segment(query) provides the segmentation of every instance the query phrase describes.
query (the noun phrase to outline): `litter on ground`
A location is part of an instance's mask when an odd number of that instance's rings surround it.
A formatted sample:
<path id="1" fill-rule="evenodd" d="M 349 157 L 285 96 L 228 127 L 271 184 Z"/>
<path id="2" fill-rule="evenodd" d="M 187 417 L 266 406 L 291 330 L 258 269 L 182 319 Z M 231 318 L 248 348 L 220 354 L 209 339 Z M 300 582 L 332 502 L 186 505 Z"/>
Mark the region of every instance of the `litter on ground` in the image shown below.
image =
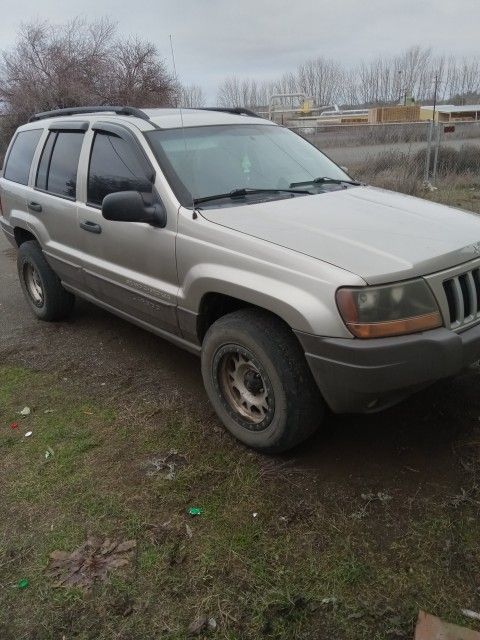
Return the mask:
<path id="1" fill-rule="evenodd" d="M 45 459 L 45 460 L 49 460 L 54 457 L 54 452 L 52 448 L 50 447 L 48 447 L 44 455 Z"/>
<path id="2" fill-rule="evenodd" d="M 446 622 L 437 617 L 420 610 L 418 617 L 415 632 L 414 640 L 480 640 L 480 632 L 475 631 L 470 629 Z"/>
<path id="3" fill-rule="evenodd" d="M 469 618 L 477 620 L 480 620 L 480 613 L 467 609 L 462 609 L 461 611 L 463 615 Z"/>
<path id="4" fill-rule="evenodd" d="M 27 406 L 26 406 L 19 412 L 21 416 L 26 416 L 30 415 L 31 411 L 31 409 Z"/>

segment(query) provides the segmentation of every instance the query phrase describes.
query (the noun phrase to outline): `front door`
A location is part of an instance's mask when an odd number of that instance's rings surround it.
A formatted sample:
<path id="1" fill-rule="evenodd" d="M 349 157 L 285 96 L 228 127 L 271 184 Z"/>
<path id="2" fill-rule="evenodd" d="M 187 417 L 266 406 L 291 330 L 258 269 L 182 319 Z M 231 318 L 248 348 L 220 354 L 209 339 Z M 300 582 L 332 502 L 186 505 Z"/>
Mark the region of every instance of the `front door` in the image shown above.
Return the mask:
<path id="1" fill-rule="evenodd" d="M 141 146 L 133 133 L 121 124 L 94 125 L 89 134 L 91 142 L 85 188 L 85 203 L 79 204 L 78 220 L 82 235 L 83 266 L 86 291 L 101 302 L 135 320 L 143 322 L 152 327 L 178 334 L 176 310 L 178 284 L 175 257 L 176 215 L 168 215 L 166 228 L 160 228 L 144 223 L 109 221 L 102 217 L 101 206 L 104 197 L 111 193 L 130 190 L 148 193 L 155 198 L 159 198 L 153 183 L 155 174 Z"/>

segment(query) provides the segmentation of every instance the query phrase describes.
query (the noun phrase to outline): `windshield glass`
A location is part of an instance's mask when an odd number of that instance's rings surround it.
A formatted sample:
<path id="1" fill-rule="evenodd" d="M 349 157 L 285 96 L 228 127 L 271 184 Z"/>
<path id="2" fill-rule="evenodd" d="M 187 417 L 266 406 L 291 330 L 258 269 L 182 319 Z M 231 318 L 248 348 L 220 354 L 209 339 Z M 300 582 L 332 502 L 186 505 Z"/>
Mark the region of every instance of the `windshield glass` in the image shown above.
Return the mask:
<path id="1" fill-rule="evenodd" d="M 288 129 L 270 125 L 239 125 L 188 127 L 184 129 L 158 130 L 146 133 L 147 138 L 172 188 L 183 206 L 191 206 L 192 200 L 226 193 L 238 189 L 289 189 L 295 183 L 308 182 L 320 177 L 327 177 L 339 180 L 349 180 L 349 176 L 311 144 Z M 311 185 L 311 191 L 317 193 L 321 185 Z"/>

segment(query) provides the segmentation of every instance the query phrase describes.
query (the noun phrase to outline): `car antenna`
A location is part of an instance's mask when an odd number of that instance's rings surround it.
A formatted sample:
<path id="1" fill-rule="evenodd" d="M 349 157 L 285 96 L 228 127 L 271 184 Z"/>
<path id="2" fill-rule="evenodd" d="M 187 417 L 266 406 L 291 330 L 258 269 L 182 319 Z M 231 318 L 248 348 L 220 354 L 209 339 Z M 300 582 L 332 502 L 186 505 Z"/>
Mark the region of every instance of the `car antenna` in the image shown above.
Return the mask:
<path id="1" fill-rule="evenodd" d="M 181 126 L 182 133 L 184 145 L 185 154 L 188 155 L 188 151 L 183 116 L 183 111 L 181 98 L 178 102 L 178 106 L 180 114 Z M 177 85 L 178 88 L 179 86 L 178 76 L 176 67 L 172 35 L 170 34 L 169 36 L 171 53 L 173 70 L 174 70 L 174 74 Z M 197 219 L 197 213 L 195 209 L 195 204 L 194 200 L 193 193 L 189 193 L 192 200 L 192 205 L 193 213 L 192 215 L 193 219 Z M 193 161 L 191 165 L 192 175 L 193 179 Z"/>

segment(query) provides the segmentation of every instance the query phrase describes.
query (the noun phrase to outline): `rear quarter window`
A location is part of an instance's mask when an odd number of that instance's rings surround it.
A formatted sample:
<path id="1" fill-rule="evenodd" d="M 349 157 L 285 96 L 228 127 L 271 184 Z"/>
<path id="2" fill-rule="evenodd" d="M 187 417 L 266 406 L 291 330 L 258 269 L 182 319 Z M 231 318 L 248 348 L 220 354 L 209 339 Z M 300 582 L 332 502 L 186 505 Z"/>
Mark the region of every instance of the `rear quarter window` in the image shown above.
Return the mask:
<path id="1" fill-rule="evenodd" d="M 25 185 L 27 185 L 31 165 L 36 148 L 42 134 L 43 129 L 36 129 L 34 130 L 28 130 L 17 133 L 10 151 L 6 160 L 3 176 L 5 179 Z"/>

